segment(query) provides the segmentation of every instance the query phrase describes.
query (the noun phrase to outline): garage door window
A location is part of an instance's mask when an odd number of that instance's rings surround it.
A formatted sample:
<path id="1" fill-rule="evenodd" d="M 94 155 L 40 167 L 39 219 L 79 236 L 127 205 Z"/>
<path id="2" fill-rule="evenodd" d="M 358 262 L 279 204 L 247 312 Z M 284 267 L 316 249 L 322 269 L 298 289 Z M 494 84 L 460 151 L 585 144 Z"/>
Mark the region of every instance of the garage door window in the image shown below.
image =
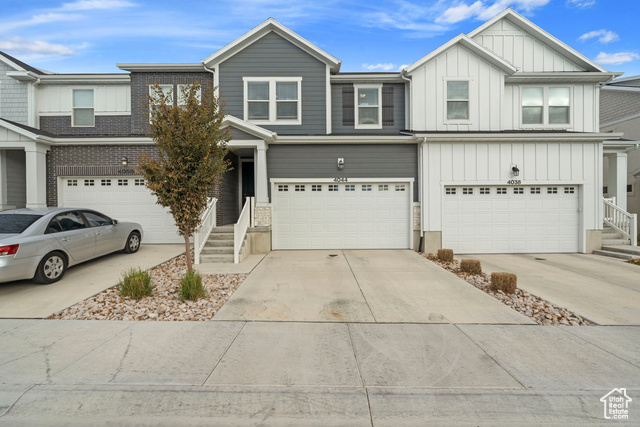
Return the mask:
<path id="1" fill-rule="evenodd" d="M 524 188 L 514 188 L 513 190 L 514 194 L 524 194 Z"/>
<path id="2" fill-rule="evenodd" d="M 111 180 L 109 179 L 102 179 L 101 181 L 101 185 L 104 186 L 111 186 Z"/>
<path id="3" fill-rule="evenodd" d="M 564 187 L 564 193 L 567 194 L 574 194 L 575 192 L 575 188 L 573 187 Z"/>
<path id="4" fill-rule="evenodd" d="M 73 180 L 68 180 L 67 182 L 67 186 L 76 186 L 78 185 L 78 181 L 75 179 L 71 179 Z"/>
<path id="5" fill-rule="evenodd" d="M 322 185 L 312 185 L 312 190 L 313 192 L 317 192 L 322 191 Z"/>
<path id="6" fill-rule="evenodd" d="M 134 185 L 137 186 L 144 186 L 145 184 L 145 180 L 143 179 L 135 179 L 135 181 Z"/>
<path id="7" fill-rule="evenodd" d="M 372 191 L 372 186 L 369 184 L 364 184 L 366 185 L 362 185 L 362 191 L 366 192 L 371 191 Z"/>
<path id="8" fill-rule="evenodd" d="M 84 180 L 84 186 L 94 186 L 94 180 L 90 179 L 92 180 Z"/>
<path id="9" fill-rule="evenodd" d="M 490 188 L 486 187 L 481 187 L 480 190 L 480 194 L 483 195 L 489 195 L 490 193 Z"/>
<path id="10" fill-rule="evenodd" d="M 297 192 L 301 192 L 305 191 L 305 185 L 295 185 L 295 191 Z"/>
<path id="11" fill-rule="evenodd" d="M 355 191 L 355 185 L 345 185 L 345 191 L 346 191 L 350 192 Z"/>
<path id="12" fill-rule="evenodd" d="M 331 192 L 337 192 L 338 190 L 338 185 L 336 184 L 332 184 L 328 185 L 328 191 Z"/>
<path id="13" fill-rule="evenodd" d="M 126 179 L 118 179 L 118 186 L 128 186 L 128 180 Z"/>
<path id="14" fill-rule="evenodd" d="M 456 193 L 456 188 L 454 187 L 446 187 L 445 189 L 445 193 L 448 195 L 455 195 Z"/>
<path id="15" fill-rule="evenodd" d="M 399 185 L 395 185 L 395 191 L 406 191 L 406 186 L 403 184 Z"/>
<path id="16" fill-rule="evenodd" d="M 547 190 L 547 194 L 557 194 L 558 192 L 558 188 L 556 187 L 548 187 Z"/>
<path id="17" fill-rule="evenodd" d="M 473 193 L 473 188 L 469 187 L 465 187 L 464 189 L 463 187 L 463 195 L 472 195 Z"/>
<path id="18" fill-rule="evenodd" d="M 507 194 L 507 188 L 503 187 L 498 187 L 497 190 L 497 194 L 499 195 L 503 195 Z"/>
<path id="19" fill-rule="evenodd" d="M 531 187 L 531 194 L 540 194 L 541 190 L 541 188 L 539 187 Z"/>
<path id="20" fill-rule="evenodd" d="M 389 186 L 386 184 L 382 184 L 378 185 L 378 191 L 389 191 Z"/>

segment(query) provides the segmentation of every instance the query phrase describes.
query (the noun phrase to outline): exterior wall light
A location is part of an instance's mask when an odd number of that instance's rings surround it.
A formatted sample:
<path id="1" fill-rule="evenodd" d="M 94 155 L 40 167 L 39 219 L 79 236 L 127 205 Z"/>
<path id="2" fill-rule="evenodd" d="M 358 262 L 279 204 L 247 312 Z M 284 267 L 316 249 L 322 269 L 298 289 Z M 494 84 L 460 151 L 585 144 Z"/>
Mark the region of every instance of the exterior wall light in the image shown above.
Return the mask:
<path id="1" fill-rule="evenodd" d="M 121 162 L 123 166 L 127 166 L 128 164 L 128 159 L 125 155 L 125 157 L 122 157 Z"/>
<path id="2" fill-rule="evenodd" d="M 519 174 L 520 170 L 518 169 L 517 165 L 512 165 L 511 170 L 512 175 L 515 177 L 519 176 Z"/>
<path id="3" fill-rule="evenodd" d="M 344 163 L 344 158 L 338 158 L 338 169 L 342 170 L 344 167 L 345 161 Z"/>

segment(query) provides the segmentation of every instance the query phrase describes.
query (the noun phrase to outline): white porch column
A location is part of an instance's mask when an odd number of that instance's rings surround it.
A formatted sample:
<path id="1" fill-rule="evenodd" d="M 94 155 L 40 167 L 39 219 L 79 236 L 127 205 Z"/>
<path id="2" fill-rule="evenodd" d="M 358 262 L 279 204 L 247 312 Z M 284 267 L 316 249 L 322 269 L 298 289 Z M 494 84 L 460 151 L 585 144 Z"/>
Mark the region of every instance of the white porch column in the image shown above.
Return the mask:
<path id="1" fill-rule="evenodd" d="M 34 142 L 33 145 L 25 148 L 26 175 L 26 208 L 39 208 L 46 207 L 46 147 Z"/>
<path id="2" fill-rule="evenodd" d="M 6 160 L 6 150 L 0 150 L 0 210 L 4 210 L 7 203 L 7 183 Z"/>
<path id="3" fill-rule="evenodd" d="M 254 156 L 255 156 L 255 178 L 256 184 L 255 188 L 256 204 L 269 204 L 268 192 L 267 163 L 266 151 L 267 149 L 266 144 L 257 146 Z"/>
<path id="4" fill-rule="evenodd" d="M 627 152 L 617 152 L 609 155 L 608 160 L 609 175 L 608 180 L 608 192 L 609 196 L 615 196 L 617 206 L 626 211 L 627 209 Z"/>

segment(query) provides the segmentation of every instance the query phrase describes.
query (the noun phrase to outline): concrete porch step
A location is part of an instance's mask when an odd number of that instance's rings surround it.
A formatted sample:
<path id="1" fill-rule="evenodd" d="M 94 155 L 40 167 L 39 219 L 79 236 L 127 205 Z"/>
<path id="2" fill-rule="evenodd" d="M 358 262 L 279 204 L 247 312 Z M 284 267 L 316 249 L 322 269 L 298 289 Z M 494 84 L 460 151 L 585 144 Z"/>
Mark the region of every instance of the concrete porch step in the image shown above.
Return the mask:
<path id="1" fill-rule="evenodd" d="M 201 253 L 203 255 L 218 255 L 229 254 L 233 255 L 233 245 L 232 243 L 231 247 L 204 247 Z"/>
<path id="2" fill-rule="evenodd" d="M 629 254 L 621 253 L 623 252 L 618 252 L 603 250 L 595 250 L 594 249 L 593 254 L 603 256 L 625 260 L 629 260 L 634 258 L 634 256 Z"/>
<path id="3" fill-rule="evenodd" d="M 607 251 L 621 253 L 631 255 L 635 258 L 640 258 L 640 247 L 633 247 L 628 244 L 620 246 L 605 246 L 603 243 L 602 250 Z"/>
<path id="4" fill-rule="evenodd" d="M 234 258 L 233 254 L 213 255 L 206 255 L 202 254 L 200 258 L 200 262 L 203 263 L 232 263 L 234 262 Z"/>
<path id="5" fill-rule="evenodd" d="M 602 243 L 603 247 L 605 245 L 609 246 L 613 245 L 617 246 L 618 245 L 630 245 L 630 241 L 627 239 L 622 238 L 624 239 L 602 239 Z"/>
<path id="6" fill-rule="evenodd" d="M 233 237 L 229 238 L 231 239 L 209 239 L 205 244 L 205 248 L 224 247 L 233 247 L 234 243 Z"/>
<path id="7" fill-rule="evenodd" d="M 621 239 L 625 239 L 624 235 L 620 233 L 614 232 L 603 232 L 602 235 L 602 239 L 604 240 Z"/>
<path id="8" fill-rule="evenodd" d="M 218 226 L 213 228 L 212 233 L 233 233 L 234 229 L 234 225 L 232 224 L 230 225 Z"/>
<path id="9" fill-rule="evenodd" d="M 209 237 L 208 241 L 215 240 L 233 240 L 234 233 L 232 232 L 213 232 L 213 230 Z"/>

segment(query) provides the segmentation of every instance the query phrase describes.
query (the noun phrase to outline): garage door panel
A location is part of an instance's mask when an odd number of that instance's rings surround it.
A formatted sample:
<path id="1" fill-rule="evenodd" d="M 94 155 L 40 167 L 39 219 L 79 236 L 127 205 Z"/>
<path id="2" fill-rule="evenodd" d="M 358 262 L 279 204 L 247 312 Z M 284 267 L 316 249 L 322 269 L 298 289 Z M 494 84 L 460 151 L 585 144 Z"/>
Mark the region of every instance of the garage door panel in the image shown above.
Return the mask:
<path id="1" fill-rule="evenodd" d="M 484 187 L 480 195 L 480 188 L 474 188 L 458 186 L 454 194 L 453 190 L 445 191 L 443 198 L 443 246 L 452 248 L 459 253 L 566 252 L 577 252 L 579 239 L 578 206 L 578 193 L 574 186 L 574 192 L 564 192 L 562 187 L 553 187 L 550 193 L 546 187 L 529 187 L 507 188 L 507 194 L 498 194 L 498 187 Z"/>
<path id="2" fill-rule="evenodd" d="M 329 249 L 408 248 L 410 240 L 411 202 L 408 185 L 403 185 L 404 191 L 395 191 L 395 184 L 365 183 L 361 184 L 336 184 L 339 191 L 326 191 L 286 192 L 276 190 L 273 194 L 274 212 L 274 228 L 273 245 L 275 249 L 287 249 L 324 248 Z M 330 184 L 307 184 L 307 188 L 324 188 L 328 189 Z M 302 184 L 288 184 L 291 188 Z M 305 200 L 291 202 L 292 198 Z M 293 206 L 301 208 L 295 210 Z"/>

